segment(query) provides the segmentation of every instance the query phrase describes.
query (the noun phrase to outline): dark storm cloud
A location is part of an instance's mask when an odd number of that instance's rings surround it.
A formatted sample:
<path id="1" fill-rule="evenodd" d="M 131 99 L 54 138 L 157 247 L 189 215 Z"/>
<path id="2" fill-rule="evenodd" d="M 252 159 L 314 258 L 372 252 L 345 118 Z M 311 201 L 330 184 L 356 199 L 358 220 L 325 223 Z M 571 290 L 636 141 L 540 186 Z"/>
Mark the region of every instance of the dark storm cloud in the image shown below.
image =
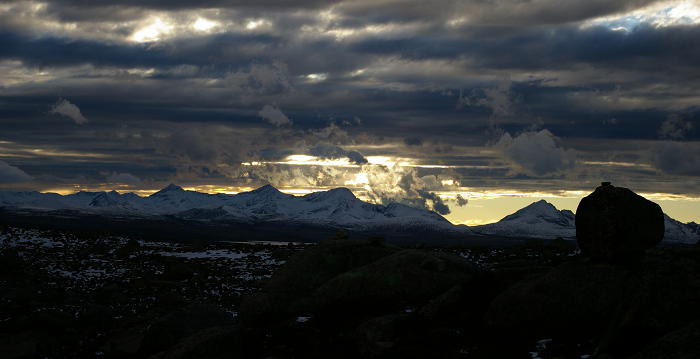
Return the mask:
<path id="1" fill-rule="evenodd" d="M 3 161 L 0 161 L 0 183 L 5 183 L 26 182 L 31 180 L 31 177 L 26 173 L 17 167 L 10 165 Z"/>
<path id="2" fill-rule="evenodd" d="M 427 59 L 438 59 L 467 58 L 480 67 L 500 69 L 569 69 L 576 64 L 587 63 L 605 67 L 617 67 L 624 63 L 629 67 L 641 70 L 669 69 L 669 65 L 690 66 L 700 61 L 700 25 L 658 28 L 642 24 L 628 32 L 600 26 L 581 28 L 577 26 L 564 26 L 553 28 L 537 29 L 494 37 L 484 38 L 461 38 L 414 36 L 399 38 L 371 38 L 349 45 L 348 51 L 400 57 L 414 60 Z"/>
<path id="3" fill-rule="evenodd" d="M 206 0 L 194 2 L 186 0 L 151 0 L 147 1 L 133 0 L 120 0 L 110 2 L 108 6 L 129 7 L 148 9 L 173 10 L 184 9 L 205 8 L 253 7 L 262 9 L 315 8 L 331 5 L 338 2 L 338 0 L 294 0 L 288 1 L 266 0 Z M 102 3 L 86 0 L 50 0 L 51 3 L 60 6 L 83 7 L 104 7 Z"/>
<path id="4" fill-rule="evenodd" d="M 431 2 L 427 2 L 419 0 L 403 1 L 389 0 L 381 0 L 368 2 L 345 2 L 338 6 L 344 14 L 360 19 L 365 18 L 375 22 L 406 21 L 446 20 L 461 16 L 473 22 L 488 25 L 506 24 L 510 26 L 540 26 L 544 24 L 557 24 L 569 22 L 574 22 L 619 12 L 659 1 L 655 0 L 630 0 L 626 1 L 588 0 L 575 0 L 563 2 L 554 0 L 540 1 L 518 1 L 506 0 L 486 1 L 474 0 L 464 1 L 454 0 Z"/>
<path id="5" fill-rule="evenodd" d="M 415 137 L 409 137 L 404 139 L 404 143 L 408 146 L 418 146 L 422 145 L 423 141 L 424 140 L 419 137 L 413 136 Z"/>
<path id="6" fill-rule="evenodd" d="M 197 39 L 177 40 L 152 48 L 147 44 L 111 44 L 93 40 L 77 40 L 68 38 L 27 36 L 10 33 L 0 33 L 0 58 L 18 60 L 29 66 L 44 67 L 90 64 L 98 66 L 137 67 L 158 67 L 177 66 L 185 64 L 210 66 L 225 63 L 225 68 L 247 66 L 251 60 L 236 59 L 236 56 L 245 57 L 240 51 L 241 45 L 258 42 L 271 45 L 280 41 L 274 37 L 258 35 L 251 36 L 237 35 L 213 35 Z"/>
<path id="7" fill-rule="evenodd" d="M 112 172 L 112 174 L 107 175 L 106 180 L 109 183 L 113 183 L 124 184 L 128 185 L 137 186 L 142 184 L 141 180 L 137 177 L 129 173 L 120 173 Z"/>
<path id="8" fill-rule="evenodd" d="M 484 186 L 506 183 L 526 187 L 527 180 L 558 177 L 571 179 L 603 173 L 625 174 L 646 179 L 661 175 L 693 176 L 700 82 L 700 24 L 658 25 L 646 17 L 589 21 L 599 16 L 625 14 L 655 1 L 552 0 L 338 1 L 293 0 L 111 1 L 55 0 L 40 6 L 30 1 L 4 2 L 0 14 L 0 138 L 15 152 L 0 152 L 0 158 L 35 178 L 78 179 L 140 186 L 170 178 L 225 178 L 233 183 L 270 181 L 283 186 L 332 186 L 351 181 L 364 186 L 351 172 L 379 166 L 369 163 L 375 155 L 426 166 L 457 166 L 452 181 Z M 446 214 L 450 210 L 438 194 L 450 190 L 441 174 L 397 166 L 377 175 L 388 183 L 370 183 L 377 201 L 400 201 Z M 354 164 L 339 171 L 325 166 L 251 165 L 255 162 L 283 162 L 291 154 L 308 154 L 323 159 L 347 159 Z M 579 162 L 644 162 L 653 166 L 595 171 Z M 142 37 L 136 35 L 159 24 L 169 29 Z M 592 146 L 591 139 L 609 141 L 608 147 Z M 203 30 L 194 26 L 200 19 L 213 27 Z M 34 150 L 52 148 L 37 158 Z M 648 145 L 657 139 L 676 141 Z"/>
<path id="9" fill-rule="evenodd" d="M 335 145 L 329 145 L 321 142 L 307 149 L 308 154 L 314 156 L 324 159 L 341 159 L 345 158 L 349 159 L 351 163 L 360 165 L 368 163 L 368 161 L 363 155 L 356 151 L 350 151 L 346 150 L 339 146 Z"/>
<path id="10" fill-rule="evenodd" d="M 509 133 L 505 133 L 493 147 L 502 149 L 506 159 L 512 162 L 514 166 L 514 172 L 538 177 L 552 175 L 556 175 L 573 168 L 576 161 L 576 157 L 573 149 L 565 149 L 556 143 L 560 140 L 547 130 L 537 131 L 539 132 L 532 131 L 523 133 L 513 138 Z"/>
<path id="11" fill-rule="evenodd" d="M 287 157 L 294 154 L 294 151 L 289 149 L 265 148 L 263 149 L 249 152 L 247 156 L 256 161 L 281 161 Z"/>
<path id="12" fill-rule="evenodd" d="M 693 122 L 684 120 L 682 117 L 677 114 L 671 114 L 662 124 L 658 132 L 660 139 L 665 140 L 680 140 L 684 139 L 687 135 L 694 131 L 695 127 Z"/>
<path id="13" fill-rule="evenodd" d="M 0 58 L 4 59 L 21 60 L 25 65 L 40 67 L 64 66 L 89 63 L 100 66 L 123 66 L 127 67 L 146 66 L 162 66 L 179 64 L 183 62 L 156 51 L 149 51 L 145 45 L 109 45 L 94 41 L 69 39 L 65 38 L 43 37 L 38 38 L 8 33 L 0 34 L 0 41 L 3 45 L 0 49 Z"/>
<path id="14" fill-rule="evenodd" d="M 700 143 L 695 142 L 659 141 L 653 145 L 649 151 L 649 155 L 652 165 L 664 173 L 670 175 L 693 176 L 700 176 Z"/>
<path id="15" fill-rule="evenodd" d="M 441 215 L 447 215 L 451 213 L 448 205 L 446 205 L 443 201 L 436 193 L 424 191 L 419 191 L 421 198 L 432 201 L 432 209 L 436 212 Z"/>

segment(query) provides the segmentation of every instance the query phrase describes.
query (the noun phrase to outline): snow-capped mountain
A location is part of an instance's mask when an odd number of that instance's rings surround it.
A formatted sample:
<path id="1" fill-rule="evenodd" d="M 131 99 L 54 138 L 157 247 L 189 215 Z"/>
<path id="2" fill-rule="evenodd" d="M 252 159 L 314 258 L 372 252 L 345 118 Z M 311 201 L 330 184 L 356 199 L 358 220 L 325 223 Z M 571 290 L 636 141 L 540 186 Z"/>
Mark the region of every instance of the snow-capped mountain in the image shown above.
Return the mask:
<path id="1" fill-rule="evenodd" d="M 687 243 L 692 244 L 697 243 L 700 239 L 700 225 L 693 222 L 685 224 L 671 218 L 668 215 L 664 214 L 664 221 L 665 227 L 664 242 L 671 243 Z"/>
<path id="2" fill-rule="evenodd" d="M 132 193 L 120 194 L 115 191 L 107 192 L 84 192 L 63 196 L 57 194 L 32 192 L 0 192 L 0 207 L 41 211 L 60 211 L 69 210 L 87 214 L 95 214 L 112 218 L 137 217 L 151 218 L 164 217 L 210 222 L 273 223 L 316 225 L 326 227 L 339 227 L 367 231 L 381 229 L 455 231 L 455 226 L 435 212 L 418 209 L 399 204 L 391 204 L 387 206 L 370 204 L 357 199 L 349 189 L 341 188 L 299 196 L 284 194 L 269 184 L 255 190 L 234 195 L 218 194 L 208 194 L 185 190 L 177 185 L 172 184 L 147 197 L 141 197 Z"/>
<path id="3" fill-rule="evenodd" d="M 510 237 L 521 237 L 550 239 L 560 237 L 573 239 L 576 235 L 575 222 L 575 214 L 569 210 L 559 210 L 554 206 L 544 200 L 540 200 L 525 207 L 495 223 L 473 227 L 476 232 L 488 235 L 494 235 Z"/>
<path id="4" fill-rule="evenodd" d="M 300 196 L 284 194 L 269 184 L 255 190 L 234 195 L 220 194 L 209 194 L 186 190 L 176 185 L 172 184 L 147 197 L 141 197 L 132 193 L 120 194 L 116 191 L 106 192 L 81 192 L 64 196 L 53 193 L 25 192 L 0 192 L 0 207 L 13 212 L 29 211 L 61 215 L 66 211 L 109 218 L 124 219 L 135 218 L 156 219 L 163 218 L 187 220 L 199 223 L 235 223 L 244 224 L 299 225 L 329 228 L 343 228 L 357 231 L 379 233 L 413 233 L 430 232 L 461 236 L 489 236 L 552 239 L 558 237 L 574 239 L 576 235 L 574 212 L 559 209 L 544 200 L 532 203 L 496 223 L 471 227 L 453 225 L 440 215 L 434 212 L 395 203 L 384 206 L 364 202 L 356 198 L 350 190 L 342 188 Z M 696 243 L 700 238 L 700 225 L 693 223 L 683 224 L 665 215 L 665 243 Z"/>
<path id="5" fill-rule="evenodd" d="M 496 223 L 471 227 L 476 233 L 509 237 L 534 238 L 550 239 L 560 237 L 574 240 L 576 236 L 575 215 L 571 210 L 558 210 L 555 206 L 543 200 L 531 204 L 504 218 Z M 694 244 L 700 240 L 700 225 L 693 222 L 685 224 L 675 220 L 664 214 L 665 232 L 663 242 L 669 244 L 677 243 Z"/>

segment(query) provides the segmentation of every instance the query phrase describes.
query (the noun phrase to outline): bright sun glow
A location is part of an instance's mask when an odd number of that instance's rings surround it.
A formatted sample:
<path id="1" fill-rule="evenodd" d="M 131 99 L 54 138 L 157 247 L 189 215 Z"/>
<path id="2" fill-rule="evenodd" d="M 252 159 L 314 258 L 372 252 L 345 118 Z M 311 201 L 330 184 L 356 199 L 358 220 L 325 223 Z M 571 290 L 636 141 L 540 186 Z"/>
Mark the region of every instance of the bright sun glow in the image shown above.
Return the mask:
<path id="1" fill-rule="evenodd" d="M 355 174 L 355 179 L 353 180 L 349 180 L 345 181 L 345 185 L 350 185 L 354 186 L 363 185 L 369 184 L 369 180 L 368 175 L 367 173 L 357 173 L 359 174 Z"/>
<path id="2" fill-rule="evenodd" d="M 323 81 L 327 78 L 328 74 L 326 73 L 320 73 L 316 74 L 309 74 L 302 77 L 310 81 L 315 82 Z"/>
<path id="3" fill-rule="evenodd" d="M 258 28 L 261 27 L 270 25 L 270 22 L 266 20 L 262 19 L 256 19 L 254 20 L 249 20 L 246 26 L 247 30 L 253 30 Z"/>
<path id="4" fill-rule="evenodd" d="M 317 165 L 328 166 L 351 167 L 358 167 L 358 165 L 352 164 L 350 163 L 349 159 L 345 158 L 339 159 L 324 159 L 312 156 L 304 155 L 289 155 L 285 161 L 275 162 L 264 162 L 267 163 L 277 164 L 300 165 Z"/>
<path id="5" fill-rule="evenodd" d="M 219 25 L 215 22 L 210 21 L 200 18 L 193 24 L 194 29 L 200 31 L 207 31 Z"/>
<path id="6" fill-rule="evenodd" d="M 140 42 L 158 41 L 161 35 L 167 33 L 175 27 L 164 23 L 160 18 L 156 18 L 153 24 L 136 32 L 132 37 L 135 41 Z"/>

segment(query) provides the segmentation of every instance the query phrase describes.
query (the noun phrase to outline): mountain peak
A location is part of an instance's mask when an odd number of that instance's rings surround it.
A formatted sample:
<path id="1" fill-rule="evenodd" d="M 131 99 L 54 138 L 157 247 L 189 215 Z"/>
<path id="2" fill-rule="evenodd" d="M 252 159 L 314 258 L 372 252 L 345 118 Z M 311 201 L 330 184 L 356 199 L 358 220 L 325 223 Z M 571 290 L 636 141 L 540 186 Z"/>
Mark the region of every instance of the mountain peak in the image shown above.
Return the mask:
<path id="1" fill-rule="evenodd" d="M 171 183 L 171 184 L 157 192 L 151 195 L 152 196 L 158 196 L 163 195 L 169 193 L 175 193 L 184 192 L 185 190 L 181 187 Z"/>
<path id="2" fill-rule="evenodd" d="M 281 191 L 280 191 L 273 186 L 269 184 L 267 184 L 263 186 L 248 193 L 257 194 L 274 194 L 281 193 Z"/>
<path id="3" fill-rule="evenodd" d="M 548 221 L 560 221 L 564 217 L 570 217 L 568 211 L 560 211 L 553 205 L 543 199 L 533 203 L 519 210 L 514 213 L 503 218 L 501 221 L 530 220 L 534 218 L 545 219 Z"/>
<path id="4" fill-rule="evenodd" d="M 528 208 L 538 208 L 555 209 L 556 211 L 556 207 L 545 200 L 543 199 L 540 200 L 529 205 L 523 208 L 523 209 Z"/>
<path id="5" fill-rule="evenodd" d="M 95 207 L 107 206 L 112 205 L 117 203 L 114 199 L 110 198 L 107 192 L 99 192 L 93 199 L 89 205 Z"/>
<path id="6" fill-rule="evenodd" d="M 342 202 L 353 201 L 357 199 L 354 194 L 350 190 L 346 188 L 340 187 L 341 188 L 336 188 L 326 191 L 320 192 L 316 192 L 309 194 L 303 197 L 308 201 L 317 202 L 327 201 Z"/>
<path id="7" fill-rule="evenodd" d="M 329 190 L 328 193 L 334 195 L 332 196 L 336 197 L 351 199 L 355 199 L 356 197 L 351 190 L 347 189 L 349 188 L 339 187 L 341 188 L 337 188 Z"/>

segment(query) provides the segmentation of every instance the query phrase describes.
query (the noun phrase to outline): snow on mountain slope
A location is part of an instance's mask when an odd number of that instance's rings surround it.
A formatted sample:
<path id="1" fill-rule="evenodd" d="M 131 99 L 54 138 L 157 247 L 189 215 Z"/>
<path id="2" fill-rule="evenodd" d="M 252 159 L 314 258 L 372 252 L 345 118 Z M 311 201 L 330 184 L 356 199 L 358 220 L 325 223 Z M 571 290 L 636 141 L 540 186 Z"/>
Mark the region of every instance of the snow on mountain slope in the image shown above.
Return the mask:
<path id="1" fill-rule="evenodd" d="M 576 237 L 575 214 L 568 210 L 558 210 L 543 199 L 519 210 L 513 214 L 507 216 L 497 223 L 473 227 L 474 232 L 490 235 L 552 239 L 560 236 L 564 238 L 574 239 Z M 685 224 L 675 220 L 664 214 L 665 228 L 664 243 L 683 243 L 690 244 L 697 243 L 700 238 L 700 226 L 693 222 Z"/>
<path id="2" fill-rule="evenodd" d="M 576 233 L 575 226 L 575 217 L 574 213 L 568 210 L 558 210 L 551 204 L 543 200 L 541 200 L 525 207 L 512 214 L 505 217 L 500 221 L 496 223 L 473 227 L 475 232 L 490 235 L 553 239 L 557 237 L 570 238 L 575 238 Z"/>
<path id="3" fill-rule="evenodd" d="M 700 226 L 693 222 L 685 224 L 671 218 L 668 215 L 664 214 L 665 233 L 663 242 L 670 243 L 685 243 L 692 244 L 697 243 L 700 239 L 700 234 L 698 231 Z"/>
<path id="4" fill-rule="evenodd" d="M 116 191 L 106 192 L 80 192 L 65 196 L 53 193 L 25 192 L 0 192 L 0 207 L 23 210 L 46 211 L 69 210 L 115 218 L 156 218 L 166 216 L 207 222 L 230 221 L 242 223 L 262 222 L 291 224 L 295 223 L 352 229 L 363 231 L 404 231 L 421 230 L 453 233 L 490 235 L 511 237 L 552 239 L 558 237 L 575 238 L 575 214 L 568 210 L 559 210 L 543 199 L 519 210 L 496 223 L 472 227 L 455 226 L 437 213 L 394 203 L 384 206 L 364 202 L 356 198 L 350 190 L 342 188 L 300 196 L 286 194 L 269 185 L 236 195 L 218 194 L 208 194 L 185 190 L 177 185 L 172 184 L 147 197 L 141 197 L 132 193 L 120 194 Z M 664 243 L 696 243 L 700 237 L 700 225 L 693 223 L 684 224 L 665 216 L 666 233 Z"/>
<path id="5" fill-rule="evenodd" d="M 215 194 L 208 194 L 185 190 L 178 186 L 173 184 L 147 197 L 141 197 L 132 193 L 120 194 L 114 191 L 108 192 L 79 192 L 75 194 L 64 196 L 49 193 L 43 194 L 36 192 L 0 192 L 0 206 L 39 210 L 75 210 L 90 214 L 96 214 L 113 217 L 134 217 L 173 216 L 189 220 L 208 221 L 230 221 L 247 222 L 256 221 L 279 222 L 297 222 L 307 224 L 329 226 L 339 226 L 361 230 L 370 230 L 376 227 L 394 227 L 406 229 L 414 228 L 427 229 L 454 230 L 452 224 L 437 213 L 396 204 L 387 206 L 370 204 L 357 199 L 351 191 L 345 188 L 339 188 L 299 197 L 283 193 L 271 186 L 267 185 L 252 191 L 235 195 Z"/>

